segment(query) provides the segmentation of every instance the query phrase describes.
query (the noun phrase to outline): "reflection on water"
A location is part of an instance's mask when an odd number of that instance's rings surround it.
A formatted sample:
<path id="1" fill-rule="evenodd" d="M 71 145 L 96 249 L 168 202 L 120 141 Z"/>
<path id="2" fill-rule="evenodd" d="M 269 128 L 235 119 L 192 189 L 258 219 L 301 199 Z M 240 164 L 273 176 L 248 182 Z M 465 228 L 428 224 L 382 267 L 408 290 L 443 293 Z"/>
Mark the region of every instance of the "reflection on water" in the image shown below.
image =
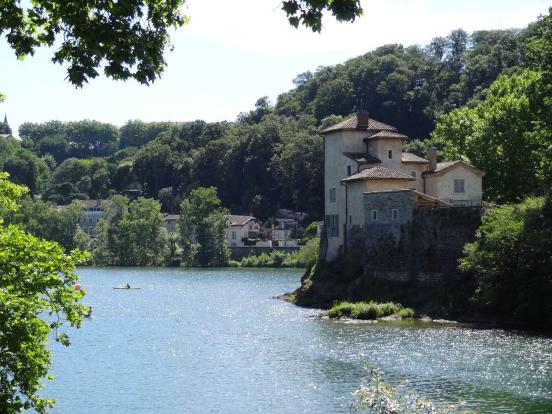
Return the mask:
<path id="1" fill-rule="evenodd" d="M 404 376 L 415 391 L 440 401 L 466 401 L 467 405 L 488 413 L 552 412 L 552 339 L 499 330 L 483 330 L 456 326 L 369 324 L 349 324 L 307 317 L 314 312 L 271 298 L 299 285 L 299 271 L 246 269 L 197 270 L 147 269 L 81 269 L 82 285 L 89 291 L 84 301 L 93 306 L 93 317 L 71 334 L 72 344 L 68 349 L 53 344 L 55 380 L 48 383 L 45 395 L 59 400 L 54 412 L 61 413 L 334 413 L 347 413 L 350 396 L 365 374 L 362 367 L 366 362 L 384 371 L 386 381 L 397 382 Z M 115 290 L 111 286 L 127 282 L 142 289 L 133 291 Z"/>

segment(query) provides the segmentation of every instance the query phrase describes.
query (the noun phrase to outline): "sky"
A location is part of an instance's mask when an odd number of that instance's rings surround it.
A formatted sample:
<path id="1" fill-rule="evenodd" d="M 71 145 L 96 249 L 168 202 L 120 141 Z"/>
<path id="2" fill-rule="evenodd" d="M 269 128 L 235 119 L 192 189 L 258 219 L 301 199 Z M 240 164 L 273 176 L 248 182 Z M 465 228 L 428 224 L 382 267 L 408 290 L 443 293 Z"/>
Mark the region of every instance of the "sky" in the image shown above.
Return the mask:
<path id="1" fill-rule="evenodd" d="M 446 36 L 450 31 L 460 28 L 470 32 L 475 30 L 521 28 L 549 10 L 550 0 L 363 0 L 364 15 L 353 23 L 338 23 L 329 16 L 324 17 L 322 33 L 313 33 L 306 28 L 295 29 L 289 25 L 278 0 L 188 0 L 185 13 L 190 16 L 190 24 L 173 32 L 171 37 L 174 50 L 166 53 L 167 66 L 161 78 L 149 87 L 133 81 L 115 81 L 102 77 L 92 80 L 82 88 L 75 88 L 66 81 L 66 68 L 51 62 L 53 51 L 45 48 L 19 62 L 3 37 L 0 38 L 0 91 L 9 97 L 0 106 L 0 117 L 6 114 L 14 133 L 22 122 L 43 122 L 54 119 L 64 121 L 92 119 L 121 126 L 129 119 L 140 119 L 146 121 L 189 121 L 200 119 L 208 121 L 235 120 L 238 113 L 252 109 L 258 97 L 269 96 L 274 103 L 278 95 L 292 88 L 295 76 L 308 70 L 315 71 L 317 67 L 338 64 L 388 43 L 425 45 L 437 36 Z"/>

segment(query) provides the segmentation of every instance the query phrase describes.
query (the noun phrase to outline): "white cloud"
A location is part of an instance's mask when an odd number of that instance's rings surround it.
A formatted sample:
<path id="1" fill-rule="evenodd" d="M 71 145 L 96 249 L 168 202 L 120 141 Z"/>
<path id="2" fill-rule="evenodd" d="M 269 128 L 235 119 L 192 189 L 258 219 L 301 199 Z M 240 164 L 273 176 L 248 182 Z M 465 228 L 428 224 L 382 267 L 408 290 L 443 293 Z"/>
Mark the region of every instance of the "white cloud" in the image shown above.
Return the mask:
<path id="1" fill-rule="evenodd" d="M 340 52 L 359 54 L 386 43 L 427 44 L 434 36 L 445 35 L 452 30 L 460 27 L 468 31 L 501 28 L 522 27 L 548 9 L 546 4 L 519 2 L 497 10 L 497 7 L 478 7 L 474 0 L 474 7 L 460 7 L 459 2 L 450 2 L 450 6 L 436 8 L 430 0 L 379 0 L 363 1 L 365 15 L 353 23 L 338 23 L 330 16 L 325 17 L 322 34 L 313 33 L 303 27 L 296 30 L 290 27 L 278 0 L 189 0 L 190 23 L 184 30 L 189 35 L 217 42 L 225 46 L 275 56 Z"/>

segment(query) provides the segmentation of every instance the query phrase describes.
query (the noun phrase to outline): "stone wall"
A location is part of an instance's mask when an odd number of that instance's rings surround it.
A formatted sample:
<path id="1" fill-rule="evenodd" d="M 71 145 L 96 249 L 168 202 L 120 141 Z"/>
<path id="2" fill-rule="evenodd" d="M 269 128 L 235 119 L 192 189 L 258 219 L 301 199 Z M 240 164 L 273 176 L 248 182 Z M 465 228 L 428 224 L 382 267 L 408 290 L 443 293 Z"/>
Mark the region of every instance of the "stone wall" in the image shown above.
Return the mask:
<path id="1" fill-rule="evenodd" d="M 363 228 L 352 229 L 349 239 L 349 247 L 361 245 L 364 253 L 365 276 L 393 281 L 406 282 L 414 281 L 425 282 L 439 281 L 457 273 L 458 259 L 462 256 L 464 244 L 474 240 L 476 230 L 481 222 L 482 209 L 476 208 L 428 208 L 417 206 L 411 191 L 395 191 L 366 194 L 365 201 L 366 222 Z M 370 213 L 377 210 L 377 219 L 373 221 Z M 397 209 L 397 216 L 393 218 L 392 209 Z"/>

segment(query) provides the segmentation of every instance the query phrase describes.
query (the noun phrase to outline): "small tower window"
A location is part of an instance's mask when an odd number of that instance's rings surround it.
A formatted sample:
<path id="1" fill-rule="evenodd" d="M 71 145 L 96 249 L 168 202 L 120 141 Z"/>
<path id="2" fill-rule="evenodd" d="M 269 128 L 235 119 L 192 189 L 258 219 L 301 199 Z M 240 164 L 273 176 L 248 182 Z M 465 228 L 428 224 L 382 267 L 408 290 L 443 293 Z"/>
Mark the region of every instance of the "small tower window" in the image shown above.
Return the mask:
<path id="1" fill-rule="evenodd" d="M 377 210 L 372 210 L 371 214 L 372 218 L 372 221 L 376 221 L 377 219 Z"/>
<path id="2" fill-rule="evenodd" d="M 392 209 L 392 219 L 394 220 L 398 220 L 398 209 Z"/>
<path id="3" fill-rule="evenodd" d="M 388 159 L 392 159 L 392 150 L 388 150 Z"/>
<path id="4" fill-rule="evenodd" d="M 335 203 L 336 201 L 336 189 L 334 188 L 330 188 L 329 197 L 330 204 L 331 203 Z"/>
<path id="5" fill-rule="evenodd" d="M 347 176 L 350 176 L 352 172 L 352 168 L 349 164 L 347 167 Z"/>
<path id="6" fill-rule="evenodd" d="M 410 174 L 412 177 L 416 179 L 417 178 L 417 174 L 416 171 L 411 171 Z"/>

